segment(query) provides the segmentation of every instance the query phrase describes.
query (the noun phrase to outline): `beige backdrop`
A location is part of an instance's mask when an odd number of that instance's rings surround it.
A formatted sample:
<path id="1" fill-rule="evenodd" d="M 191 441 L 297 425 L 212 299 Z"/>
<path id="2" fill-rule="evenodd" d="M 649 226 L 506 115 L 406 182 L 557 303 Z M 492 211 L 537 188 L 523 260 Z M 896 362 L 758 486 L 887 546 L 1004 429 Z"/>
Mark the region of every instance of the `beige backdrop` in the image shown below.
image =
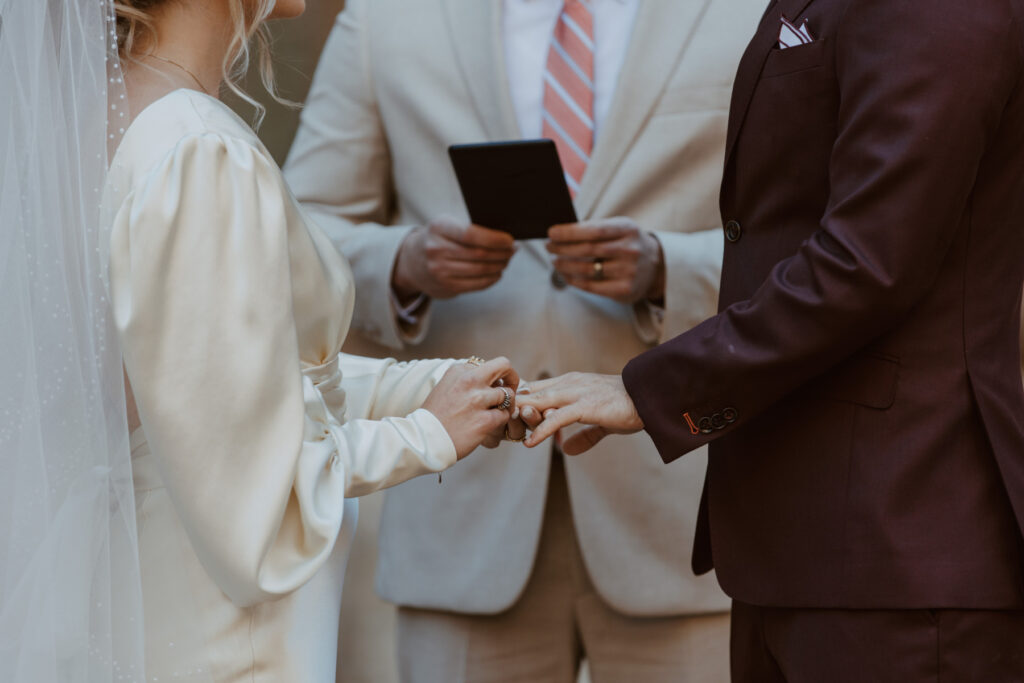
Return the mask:
<path id="1" fill-rule="evenodd" d="M 320 52 L 332 26 L 334 18 L 344 6 L 344 0 L 308 0 L 306 12 L 300 18 L 270 23 L 270 28 L 274 38 L 273 52 L 276 75 L 280 93 L 287 98 L 300 103 L 305 100 Z M 275 103 L 265 92 L 254 75 L 250 74 L 244 88 L 267 107 L 267 115 L 259 132 L 262 139 L 279 163 L 283 163 L 299 122 L 299 110 Z M 253 112 L 251 108 L 228 96 L 226 99 L 246 121 L 252 121 Z"/>

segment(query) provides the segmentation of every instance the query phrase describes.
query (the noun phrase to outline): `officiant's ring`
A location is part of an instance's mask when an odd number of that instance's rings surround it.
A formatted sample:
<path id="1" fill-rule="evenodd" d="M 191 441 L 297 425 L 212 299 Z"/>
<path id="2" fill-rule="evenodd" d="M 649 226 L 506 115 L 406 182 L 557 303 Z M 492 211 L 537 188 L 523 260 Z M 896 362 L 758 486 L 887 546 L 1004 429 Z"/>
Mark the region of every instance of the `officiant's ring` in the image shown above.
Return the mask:
<path id="1" fill-rule="evenodd" d="M 486 362 L 483 358 L 474 355 L 468 358 L 465 362 L 471 365 L 478 366 L 482 365 Z"/>
<path id="2" fill-rule="evenodd" d="M 593 263 L 593 274 L 592 276 L 594 280 L 599 280 L 603 279 L 604 275 L 604 263 L 602 259 L 595 259 Z"/>
<path id="3" fill-rule="evenodd" d="M 505 410 L 511 407 L 513 394 L 511 390 L 505 387 L 498 387 L 503 391 L 504 395 L 504 400 L 496 407 L 501 410 Z"/>

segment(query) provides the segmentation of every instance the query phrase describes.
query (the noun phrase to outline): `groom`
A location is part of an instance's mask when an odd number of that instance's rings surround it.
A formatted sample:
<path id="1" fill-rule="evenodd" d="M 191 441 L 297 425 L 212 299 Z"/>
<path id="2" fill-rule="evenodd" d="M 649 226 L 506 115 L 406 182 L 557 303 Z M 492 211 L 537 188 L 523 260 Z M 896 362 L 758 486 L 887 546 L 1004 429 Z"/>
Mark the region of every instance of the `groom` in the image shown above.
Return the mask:
<path id="1" fill-rule="evenodd" d="M 721 204 L 726 240 L 719 315 L 630 362 L 621 377 L 575 375 L 539 383 L 519 402 L 545 414 L 530 445 L 575 421 L 593 425 L 565 442 L 566 453 L 583 452 L 608 433 L 647 430 L 667 463 L 710 441 L 710 462 L 692 562 L 697 573 L 714 569 L 734 601 L 732 656 L 735 681 L 1024 681 L 1024 395 L 1018 370 L 1018 318 L 1024 266 L 1024 0 L 778 0 L 770 6 L 739 67 L 732 103 Z"/>

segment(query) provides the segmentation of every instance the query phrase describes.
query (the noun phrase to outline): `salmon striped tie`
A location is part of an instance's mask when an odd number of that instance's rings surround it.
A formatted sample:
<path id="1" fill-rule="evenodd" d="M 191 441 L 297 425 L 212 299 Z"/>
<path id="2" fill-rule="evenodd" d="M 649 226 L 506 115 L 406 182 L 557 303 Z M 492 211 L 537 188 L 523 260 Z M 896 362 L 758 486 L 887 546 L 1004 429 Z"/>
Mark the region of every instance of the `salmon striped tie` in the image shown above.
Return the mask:
<path id="1" fill-rule="evenodd" d="M 556 25 L 549 53 L 544 79 L 543 118 L 543 135 L 555 142 L 572 197 L 578 193 L 589 161 L 594 139 L 594 23 L 592 11 L 583 0 L 567 0 Z"/>

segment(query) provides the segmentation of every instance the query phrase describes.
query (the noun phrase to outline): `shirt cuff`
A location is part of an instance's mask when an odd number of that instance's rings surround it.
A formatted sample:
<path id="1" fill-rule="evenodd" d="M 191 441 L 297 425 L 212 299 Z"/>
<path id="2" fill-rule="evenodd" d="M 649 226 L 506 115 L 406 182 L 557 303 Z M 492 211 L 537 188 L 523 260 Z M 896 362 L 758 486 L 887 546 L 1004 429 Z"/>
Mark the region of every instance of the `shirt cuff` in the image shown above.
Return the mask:
<path id="1" fill-rule="evenodd" d="M 395 291 L 391 288 L 390 293 L 391 301 L 395 314 L 400 322 L 410 326 L 415 326 L 419 323 L 421 315 L 428 300 L 427 294 L 421 293 L 407 305 L 403 305 Z"/>
<path id="2" fill-rule="evenodd" d="M 665 310 L 664 306 L 646 299 L 635 304 L 633 308 L 634 325 L 642 341 L 647 344 L 658 344 L 664 332 Z"/>

